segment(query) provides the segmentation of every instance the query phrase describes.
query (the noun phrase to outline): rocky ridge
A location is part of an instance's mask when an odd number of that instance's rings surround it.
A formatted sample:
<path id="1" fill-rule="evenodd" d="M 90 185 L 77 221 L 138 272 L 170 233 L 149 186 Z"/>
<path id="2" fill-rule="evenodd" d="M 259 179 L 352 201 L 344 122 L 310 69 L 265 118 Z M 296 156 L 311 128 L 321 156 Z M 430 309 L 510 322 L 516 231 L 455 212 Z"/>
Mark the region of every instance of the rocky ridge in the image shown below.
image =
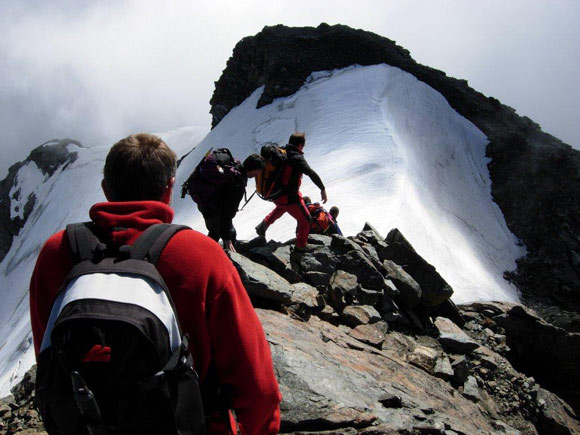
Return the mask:
<path id="1" fill-rule="evenodd" d="M 261 320 L 269 342 L 282 395 L 282 433 L 318 434 L 580 434 L 578 384 L 579 335 L 546 323 L 532 311 L 518 304 L 483 302 L 457 307 L 451 302 L 452 289 L 430 264 L 425 262 L 398 230 L 392 230 L 385 239 L 369 224 L 355 237 L 310 235 L 308 253 L 293 252 L 293 241 L 280 243 L 258 238 L 241 244 L 239 253 L 229 254 L 243 281 Z M 34 406 L 32 384 L 35 375 L 32 371 L 0 406 L 0 430 L 8 434 L 43 433 Z M 521 363 L 535 359 L 537 368 Z"/>
<path id="2" fill-rule="evenodd" d="M 74 144 L 79 147 L 83 146 L 78 141 L 67 139 L 49 141 L 35 148 L 24 161 L 16 163 L 10 167 L 7 177 L 0 181 L 0 262 L 4 259 L 12 244 L 12 238 L 22 229 L 37 200 L 35 193 L 31 193 L 24 199 L 23 194 L 18 185 L 18 173 L 20 169 L 33 162 L 46 178 L 52 176 L 58 168 L 64 169 L 78 158 L 78 153 L 67 150 L 68 144 Z M 24 204 L 21 214 L 13 217 L 11 211 L 11 200 L 18 201 Z"/>
<path id="3" fill-rule="evenodd" d="M 544 131 L 529 118 L 518 116 L 515 111 L 492 97 L 487 97 L 469 87 L 467 81 L 449 77 L 443 72 L 416 63 L 405 49 L 388 39 L 366 31 L 353 29 L 346 26 L 321 24 L 317 27 L 292 28 L 280 25 L 265 28 L 256 35 L 242 39 L 236 46 L 216 86 L 210 104 L 214 127 L 234 107 L 238 105 L 260 86 L 265 86 L 257 107 L 271 103 L 276 98 L 292 95 L 302 86 L 312 72 L 342 68 L 355 64 L 361 65 L 388 64 L 410 73 L 442 94 L 456 111 L 476 125 L 488 138 L 487 155 L 492 159 L 489 165 L 493 197 L 502 210 L 509 228 L 527 246 L 528 254 L 518 261 L 518 270 L 506 274 L 522 291 L 526 302 L 547 315 L 553 305 L 580 313 L 580 153 Z"/>

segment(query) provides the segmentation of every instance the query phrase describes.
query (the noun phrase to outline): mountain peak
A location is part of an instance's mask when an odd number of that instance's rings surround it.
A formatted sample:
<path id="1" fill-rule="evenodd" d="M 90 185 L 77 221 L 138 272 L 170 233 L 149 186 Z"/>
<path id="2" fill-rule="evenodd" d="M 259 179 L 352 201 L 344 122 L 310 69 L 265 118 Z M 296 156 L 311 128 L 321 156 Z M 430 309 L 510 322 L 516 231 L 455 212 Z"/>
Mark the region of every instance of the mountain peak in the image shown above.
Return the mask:
<path id="1" fill-rule="evenodd" d="M 580 259 L 580 152 L 545 132 L 533 120 L 518 115 L 514 109 L 504 105 L 495 98 L 486 96 L 469 87 L 467 81 L 448 77 L 444 72 L 416 63 L 407 51 L 390 39 L 362 30 L 353 29 L 343 25 L 329 25 L 324 23 L 316 27 L 289 27 L 281 25 L 266 27 L 256 35 L 242 39 L 236 46 L 216 86 L 210 102 L 214 128 L 234 107 L 240 104 L 259 87 L 265 87 L 257 103 L 258 108 L 269 104 L 276 98 L 292 95 L 302 87 L 313 72 L 333 70 L 354 65 L 387 64 L 409 73 L 441 94 L 453 109 L 476 126 L 488 139 L 486 154 L 492 159 L 488 166 L 492 187 L 492 197 L 503 213 L 508 227 L 528 249 L 528 255 L 518 261 L 518 271 L 506 275 L 524 292 L 524 298 L 545 298 L 554 296 L 562 306 L 571 306 L 580 312 Z"/>
<path id="2" fill-rule="evenodd" d="M 236 46 L 226 68 L 217 82 L 211 101 L 212 126 L 215 127 L 228 112 L 243 101 L 256 89 L 263 85 L 264 90 L 258 102 L 258 108 L 270 103 L 276 98 L 291 95 L 301 87 L 312 72 L 344 68 L 354 64 L 363 65 L 372 65 L 384 63 L 404 69 L 415 63 L 407 51 L 387 38 L 362 30 L 358 30 L 342 25 L 329 25 L 324 23 L 316 27 L 290 27 L 279 25 L 264 28 L 261 32 L 254 36 L 243 38 Z"/>

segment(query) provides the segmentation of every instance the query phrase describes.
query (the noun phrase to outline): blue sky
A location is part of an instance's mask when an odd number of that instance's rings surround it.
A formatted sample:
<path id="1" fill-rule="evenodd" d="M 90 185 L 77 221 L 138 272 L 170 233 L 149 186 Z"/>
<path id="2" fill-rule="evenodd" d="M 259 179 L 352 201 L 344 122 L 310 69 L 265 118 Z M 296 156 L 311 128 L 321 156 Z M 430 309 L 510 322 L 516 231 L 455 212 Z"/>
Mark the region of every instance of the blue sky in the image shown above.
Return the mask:
<path id="1" fill-rule="evenodd" d="M 81 140 L 86 146 L 105 145 L 136 131 L 161 132 L 188 125 L 210 125 L 209 102 L 213 88 L 236 44 L 241 38 L 258 33 L 265 25 L 316 26 L 322 22 L 347 25 L 371 31 L 387 37 L 409 50 L 416 61 L 444 71 L 451 76 L 468 80 L 471 86 L 486 95 L 493 96 L 539 123 L 543 129 L 580 149 L 580 2 L 571 0 L 467 0 L 327 1 L 215 1 L 171 0 L 163 3 L 151 0 L 93 1 L 56 0 L 52 2 L 4 0 L 0 5 L 0 28 L 4 29 L 0 43 L 0 179 L 11 164 L 24 158 L 32 148 L 50 139 L 68 137 Z"/>

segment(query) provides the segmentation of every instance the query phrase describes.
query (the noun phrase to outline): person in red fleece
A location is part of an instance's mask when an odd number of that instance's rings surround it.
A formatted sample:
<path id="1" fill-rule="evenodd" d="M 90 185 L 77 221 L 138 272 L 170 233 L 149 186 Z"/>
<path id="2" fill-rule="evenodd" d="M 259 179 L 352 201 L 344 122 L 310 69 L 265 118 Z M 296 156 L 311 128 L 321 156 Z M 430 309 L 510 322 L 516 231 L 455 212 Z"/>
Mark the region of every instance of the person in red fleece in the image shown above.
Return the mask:
<path id="1" fill-rule="evenodd" d="M 157 264 L 157 268 L 168 287 L 174 302 L 183 332 L 190 335 L 190 348 L 203 392 L 207 393 L 217 384 L 234 411 L 243 434 L 273 434 L 279 431 L 281 398 L 274 372 L 270 350 L 260 323 L 237 271 L 217 242 L 194 230 L 184 230 L 177 233 L 166 246 Z M 171 223 L 174 213 L 170 205 L 176 167 L 176 155 L 160 138 L 147 134 L 136 134 L 121 140 L 112 147 L 106 159 L 102 187 L 108 202 L 99 203 L 90 208 L 89 217 L 105 235 L 107 243 L 116 246 L 133 243 L 146 228 L 157 223 Z M 30 290 L 30 312 L 35 350 L 38 355 L 53 302 L 62 283 L 72 267 L 72 260 L 66 231 L 60 231 L 49 238 L 42 248 L 31 279 Z M 230 433 L 223 428 L 230 422 L 225 418 L 208 420 L 208 433 Z"/>
<path id="2" fill-rule="evenodd" d="M 274 200 L 275 207 L 255 228 L 257 234 L 261 237 L 265 237 L 267 228 L 286 213 L 288 213 L 297 220 L 297 226 L 295 250 L 300 251 L 306 250 L 307 241 L 310 230 L 310 223 L 311 219 L 310 214 L 304 203 L 300 189 L 303 174 L 307 175 L 321 191 L 321 198 L 323 203 L 327 203 L 327 196 L 324 184 L 319 176 L 309 165 L 304 157 L 303 151 L 305 144 L 305 133 L 301 132 L 295 132 L 290 136 L 289 141 L 285 148 L 286 152 L 287 161 L 283 170 L 283 178 L 288 179 L 285 189 L 285 194 Z"/>

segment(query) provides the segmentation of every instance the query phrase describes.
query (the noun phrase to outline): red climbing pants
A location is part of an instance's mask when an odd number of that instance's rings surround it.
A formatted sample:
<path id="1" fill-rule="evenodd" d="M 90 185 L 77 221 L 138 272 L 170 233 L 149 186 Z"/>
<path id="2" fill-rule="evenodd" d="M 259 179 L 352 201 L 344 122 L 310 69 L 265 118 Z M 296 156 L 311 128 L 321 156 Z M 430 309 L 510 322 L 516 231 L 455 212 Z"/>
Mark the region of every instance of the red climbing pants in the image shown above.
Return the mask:
<path id="1" fill-rule="evenodd" d="M 301 197 L 300 197 L 298 203 L 286 204 L 274 201 L 276 208 L 265 217 L 264 221 L 268 227 L 278 219 L 285 213 L 288 213 L 297 220 L 298 223 L 296 236 L 296 247 L 301 248 L 306 247 L 310 226 L 309 213 Z"/>

